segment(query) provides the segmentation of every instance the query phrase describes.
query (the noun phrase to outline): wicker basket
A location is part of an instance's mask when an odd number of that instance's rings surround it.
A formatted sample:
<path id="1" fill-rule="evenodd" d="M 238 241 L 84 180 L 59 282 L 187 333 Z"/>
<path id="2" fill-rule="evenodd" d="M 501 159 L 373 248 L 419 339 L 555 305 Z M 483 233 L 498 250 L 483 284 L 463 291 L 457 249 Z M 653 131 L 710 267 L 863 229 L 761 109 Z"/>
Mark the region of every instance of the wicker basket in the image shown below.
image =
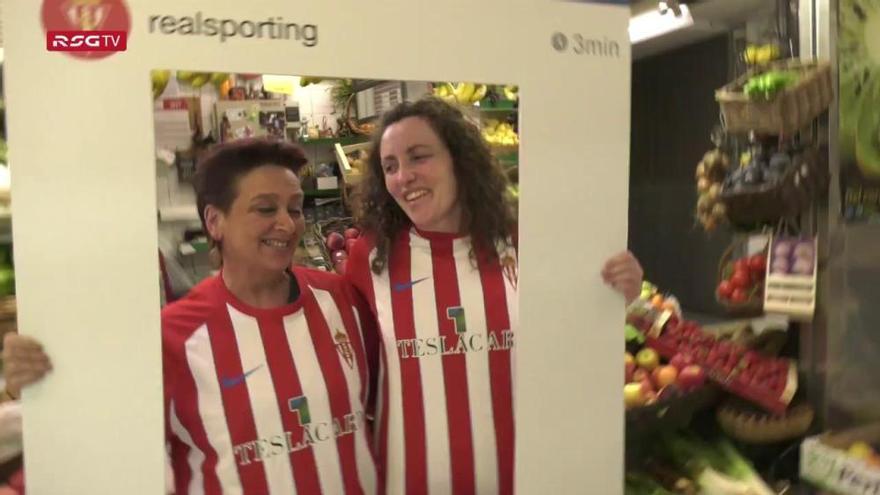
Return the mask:
<path id="1" fill-rule="evenodd" d="M 783 416 L 773 416 L 761 411 L 731 403 L 727 403 L 718 408 L 716 416 L 721 429 L 732 438 L 750 444 L 761 445 L 793 440 L 806 434 L 812 424 L 814 417 L 814 410 L 808 404 L 798 404 L 790 407 Z"/>
<path id="2" fill-rule="evenodd" d="M 792 135 L 802 129 L 828 108 L 832 99 L 832 84 L 830 63 L 822 62 L 803 62 L 796 60 L 784 60 L 759 69 L 751 70 L 727 85 L 716 91 L 716 100 L 719 102 L 727 131 L 733 133 L 746 133 L 750 131 L 766 135 Z M 800 73 L 800 77 L 796 83 L 780 92 L 771 100 L 752 99 L 745 95 L 742 88 L 750 78 L 770 70 L 790 70 Z"/>
<path id="3" fill-rule="evenodd" d="M 774 223 L 782 218 L 788 218 L 797 216 L 812 204 L 813 200 L 825 192 L 828 186 L 828 168 L 815 148 L 809 148 L 794 156 L 790 167 L 779 181 L 755 186 L 744 186 L 740 189 L 723 188 L 721 198 L 726 207 L 727 218 L 733 225 L 750 226 L 763 223 Z"/>
<path id="4" fill-rule="evenodd" d="M 745 303 L 737 304 L 721 299 L 716 290 L 715 297 L 716 301 L 729 315 L 743 318 L 750 317 L 755 317 L 763 314 L 763 293 L 752 296 Z M 718 272 L 718 283 L 729 278 L 728 273 L 732 266 L 735 260 L 734 255 L 744 249 L 747 241 L 746 237 L 742 236 L 730 244 L 723 253 L 719 261 Z"/>

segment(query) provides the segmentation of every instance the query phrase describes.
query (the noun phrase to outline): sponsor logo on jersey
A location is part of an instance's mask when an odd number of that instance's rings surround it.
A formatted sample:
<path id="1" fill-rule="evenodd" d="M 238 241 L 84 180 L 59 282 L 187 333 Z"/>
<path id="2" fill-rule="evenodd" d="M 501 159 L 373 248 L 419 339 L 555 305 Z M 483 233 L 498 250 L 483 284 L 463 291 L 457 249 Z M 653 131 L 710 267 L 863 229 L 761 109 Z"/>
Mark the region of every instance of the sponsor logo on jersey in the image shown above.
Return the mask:
<path id="1" fill-rule="evenodd" d="M 263 367 L 263 363 L 250 370 L 240 375 L 232 377 L 224 378 L 221 381 L 221 388 L 227 389 L 235 386 L 245 382 L 248 377 Z"/>
<path id="2" fill-rule="evenodd" d="M 464 308 L 457 306 L 447 308 L 446 314 L 448 319 L 453 321 L 455 332 L 455 336 L 436 336 L 425 338 L 403 339 L 397 340 L 397 346 L 400 359 L 405 359 L 462 354 L 470 352 L 489 352 L 510 350 L 514 347 L 514 335 L 512 330 L 492 331 L 485 333 L 468 333 Z"/>
<path id="3" fill-rule="evenodd" d="M 424 277 L 422 278 L 408 282 L 395 283 L 393 286 L 394 291 L 399 292 L 405 291 L 405 290 L 409 289 L 415 285 L 424 281 L 430 279 L 430 277 Z"/>
<path id="4" fill-rule="evenodd" d="M 286 455 L 309 448 L 315 444 L 355 433 L 365 426 L 365 414 L 361 411 L 355 411 L 339 417 L 334 417 L 327 421 L 312 421 L 307 397 L 302 395 L 288 399 L 288 411 L 298 417 L 298 426 L 297 431 L 286 431 L 263 438 L 259 438 L 233 446 L 233 453 L 238 464 L 242 466 L 248 465 L 254 462 L 258 463 L 278 455 Z"/>

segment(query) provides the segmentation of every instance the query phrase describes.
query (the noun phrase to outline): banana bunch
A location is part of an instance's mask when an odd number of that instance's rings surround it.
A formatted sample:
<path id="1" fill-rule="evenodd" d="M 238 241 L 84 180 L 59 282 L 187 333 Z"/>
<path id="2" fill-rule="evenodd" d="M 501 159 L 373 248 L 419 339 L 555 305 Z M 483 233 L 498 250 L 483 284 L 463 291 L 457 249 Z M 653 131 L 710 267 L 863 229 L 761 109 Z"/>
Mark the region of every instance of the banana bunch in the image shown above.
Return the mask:
<path id="1" fill-rule="evenodd" d="M 188 85 L 194 88 L 200 88 L 210 81 L 212 73 L 206 72 L 178 71 L 176 76 L 179 83 L 183 85 Z"/>
<path id="2" fill-rule="evenodd" d="M 514 85 L 505 85 L 502 90 L 505 98 L 512 101 L 516 101 L 518 98 L 518 86 Z"/>
<path id="3" fill-rule="evenodd" d="M 484 84 L 478 84 L 466 82 L 453 84 L 448 82 L 436 84 L 433 91 L 433 95 L 449 102 L 454 102 L 464 105 L 472 105 L 485 98 L 488 91 L 488 86 Z"/>
<path id="4" fill-rule="evenodd" d="M 171 76 L 171 70 L 152 70 L 151 74 L 152 92 L 154 100 L 162 94 L 167 86 Z"/>
<path id="5" fill-rule="evenodd" d="M 300 85 L 301 87 L 305 87 L 312 84 L 316 84 L 320 83 L 325 79 L 320 77 L 315 77 L 305 76 L 300 78 Z"/>
<path id="6" fill-rule="evenodd" d="M 750 65 L 765 65 L 779 58 L 780 54 L 779 47 L 775 44 L 765 44 L 763 45 L 749 44 L 743 54 L 743 58 L 746 63 Z"/>
<path id="7" fill-rule="evenodd" d="M 491 145 L 502 146 L 515 146 L 519 144 L 519 138 L 510 123 L 504 122 L 500 122 L 494 119 L 488 119 L 481 132 L 485 141 Z"/>

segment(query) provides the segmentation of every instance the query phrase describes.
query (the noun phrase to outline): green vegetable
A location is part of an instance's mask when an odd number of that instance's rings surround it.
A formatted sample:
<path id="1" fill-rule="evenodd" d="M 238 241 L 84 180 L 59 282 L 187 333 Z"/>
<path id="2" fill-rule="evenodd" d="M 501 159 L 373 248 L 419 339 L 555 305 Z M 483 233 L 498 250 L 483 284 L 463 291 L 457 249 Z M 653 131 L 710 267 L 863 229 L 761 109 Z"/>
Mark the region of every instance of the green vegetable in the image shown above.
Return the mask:
<path id="1" fill-rule="evenodd" d="M 625 473 L 625 495 L 675 495 L 667 490 L 655 480 L 649 476 L 643 473 L 634 471 Z"/>
<path id="2" fill-rule="evenodd" d="M 798 77 L 796 73 L 789 71 L 779 71 L 775 70 L 754 76 L 747 81 L 743 88 L 744 93 L 751 98 L 763 97 L 765 99 L 772 99 L 776 93 L 784 89 L 797 81 Z"/>
<path id="3" fill-rule="evenodd" d="M 730 443 L 724 440 L 709 444 L 692 434 L 682 433 L 680 434 L 666 434 L 661 444 L 662 454 L 668 456 L 670 460 L 684 470 L 697 483 L 703 495 L 776 495 Z"/>

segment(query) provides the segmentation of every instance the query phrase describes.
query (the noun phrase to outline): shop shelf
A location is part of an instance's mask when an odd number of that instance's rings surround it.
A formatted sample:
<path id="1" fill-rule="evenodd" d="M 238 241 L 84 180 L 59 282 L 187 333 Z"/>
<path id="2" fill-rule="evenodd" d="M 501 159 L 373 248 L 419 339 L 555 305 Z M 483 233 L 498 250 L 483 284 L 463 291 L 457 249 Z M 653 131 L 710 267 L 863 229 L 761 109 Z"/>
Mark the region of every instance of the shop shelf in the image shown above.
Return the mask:
<path id="1" fill-rule="evenodd" d="M 368 142 L 370 138 L 367 136 L 350 136 L 348 137 L 336 138 L 300 139 L 298 142 L 303 145 L 327 145 L 332 146 L 338 143 L 343 146 Z"/>

